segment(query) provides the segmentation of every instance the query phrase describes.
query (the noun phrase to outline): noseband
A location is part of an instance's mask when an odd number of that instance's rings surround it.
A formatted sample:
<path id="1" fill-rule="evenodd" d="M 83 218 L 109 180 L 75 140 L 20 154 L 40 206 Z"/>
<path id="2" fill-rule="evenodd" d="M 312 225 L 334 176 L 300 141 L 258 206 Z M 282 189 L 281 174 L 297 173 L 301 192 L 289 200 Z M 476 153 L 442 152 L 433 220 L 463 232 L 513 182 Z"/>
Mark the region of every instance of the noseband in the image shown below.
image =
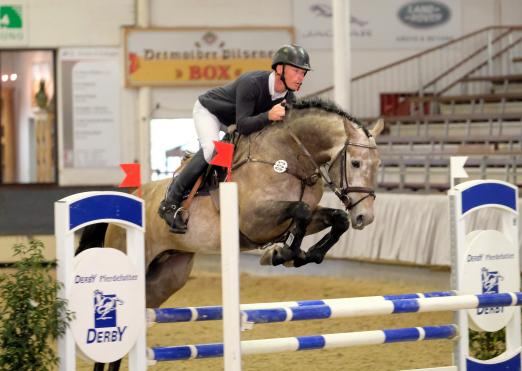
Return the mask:
<path id="1" fill-rule="evenodd" d="M 346 169 L 347 157 L 347 146 L 353 146 L 371 149 L 376 149 L 378 147 L 359 143 L 353 143 L 347 140 L 341 151 L 338 154 L 328 166 L 328 168 L 321 172 L 322 177 L 329 187 L 344 204 L 347 210 L 350 210 L 369 197 L 376 198 L 375 192 L 373 188 L 365 187 L 360 187 L 350 186 Z M 340 183 L 337 187 L 330 178 L 328 170 L 335 162 L 340 156 Z M 366 195 L 354 203 L 353 200 L 349 195 L 351 193 L 366 193 Z"/>
<path id="2" fill-rule="evenodd" d="M 347 140 L 339 153 L 334 158 L 331 162 L 326 164 L 326 166 L 319 166 L 310 153 L 294 133 L 288 131 L 290 135 L 296 142 L 318 171 L 327 185 L 342 202 L 347 210 L 351 210 L 361 202 L 370 197 L 376 198 L 375 192 L 373 188 L 365 187 L 361 187 L 349 186 L 348 177 L 346 170 L 347 156 L 347 150 L 348 146 L 355 146 L 370 149 L 376 149 L 378 147 L 360 143 L 354 143 Z M 339 157 L 341 158 L 340 163 L 340 184 L 337 186 L 331 179 L 329 175 L 329 170 L 331 167 Z M 366 195 L 354 203 L 352 199 L 349 195 L 351 193 L 366 193 Z"/>

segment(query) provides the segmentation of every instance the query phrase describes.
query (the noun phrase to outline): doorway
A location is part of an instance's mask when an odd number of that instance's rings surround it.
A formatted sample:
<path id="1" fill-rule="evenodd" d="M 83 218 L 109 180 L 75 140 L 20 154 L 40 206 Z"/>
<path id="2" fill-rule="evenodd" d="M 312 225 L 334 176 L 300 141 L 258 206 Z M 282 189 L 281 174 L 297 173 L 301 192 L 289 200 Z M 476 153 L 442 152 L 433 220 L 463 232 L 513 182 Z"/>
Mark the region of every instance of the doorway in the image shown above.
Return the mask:
<path id="1" fill-rule="evenodd" d="M 56 160 L 56 115 L 55 92 L 55 50 L 0 50 L 0 89 L 1 93 L 0 116 L 0 184 L 34 184 L 57 183 Z"/>

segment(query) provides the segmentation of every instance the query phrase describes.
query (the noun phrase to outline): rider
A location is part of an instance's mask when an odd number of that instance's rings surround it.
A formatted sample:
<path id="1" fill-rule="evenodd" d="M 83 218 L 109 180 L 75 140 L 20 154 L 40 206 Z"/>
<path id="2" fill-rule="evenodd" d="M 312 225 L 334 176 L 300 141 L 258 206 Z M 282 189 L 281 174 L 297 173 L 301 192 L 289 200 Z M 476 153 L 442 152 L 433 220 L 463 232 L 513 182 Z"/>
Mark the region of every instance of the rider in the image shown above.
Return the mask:
<path id="1" fill-rule="evenodd" d="M 238 133 L 247 135 L 260 130 L 273 121 L 280 121 L 284 119 L 285 113 L 284 103 L 295 101 L 294 92 L 299 90 L 307 72 L 311 70 L 307 51 L 302 47 L 295 45 L 283 45 L 274 55 L 272 61 L 272 71 L 254 71 L 245 73 L 234 81 L 224 86 L 211 89 L 199 97 L 194 106 L 193 117 L 201 148 L 170 184 L 164 200 L 160 204 L 158 212 L 170 227 L 170 231 L 174 233 L 186 233 L 187 226 L 181 215 L 183 209 L 181 205 L 184 194 L 192 188 L 199 176 L 203 173 L 214 154 L 214 141 L 219 140 L 219 132 L 221 127 L 236 123 Z"/>

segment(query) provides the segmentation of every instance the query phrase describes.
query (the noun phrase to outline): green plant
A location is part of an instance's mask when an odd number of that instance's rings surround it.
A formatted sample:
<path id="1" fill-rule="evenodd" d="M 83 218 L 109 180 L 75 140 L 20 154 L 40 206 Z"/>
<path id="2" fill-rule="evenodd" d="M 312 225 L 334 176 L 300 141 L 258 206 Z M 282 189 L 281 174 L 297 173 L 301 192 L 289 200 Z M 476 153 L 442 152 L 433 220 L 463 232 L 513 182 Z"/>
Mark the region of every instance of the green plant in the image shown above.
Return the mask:
<path id="1" fill-rule="evenodd" d="M 57 297 L 57 293 L 61 286 L 52 276 L 53 265 L 45 261 L 42 253 L 44 245 L 41 241 L 32 240 L 27 244 L 18 244 L 13 247 L 14 255 L 20 258 L 14 265 L 14 273 L 4 273 L 0 275 L 0 370 L 43 371 L 52 369 L 59 361 L 51 341 L 64 333 L 67 326 L 73 317 L 73 313 L 67 310 L 66 301 Z"/>
<path id="2" fill-rule="evenodd" d="M 506 351 L 505 336 L 505 328 L 495 332 L 486 332 L 469 330 L 470 355 L 480 360 L 487 360 L 495 357 Z"/>

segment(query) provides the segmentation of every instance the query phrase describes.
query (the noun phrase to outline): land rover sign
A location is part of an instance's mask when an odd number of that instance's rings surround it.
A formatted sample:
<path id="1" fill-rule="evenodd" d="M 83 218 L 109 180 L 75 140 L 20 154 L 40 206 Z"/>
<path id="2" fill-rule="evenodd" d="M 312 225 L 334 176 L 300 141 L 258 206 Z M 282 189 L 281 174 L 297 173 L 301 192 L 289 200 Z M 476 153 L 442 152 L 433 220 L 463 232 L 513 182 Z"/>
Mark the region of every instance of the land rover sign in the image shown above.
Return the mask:
<path id="1" fill-rule="evenodd" d="M 444 4 L 434 1 L 420 1 L 416 2 L 412 2 L 404 5 L 398 10 L 398 17 L 402 22 L 411 27 L 424 29 L 441 25 L 449 21 L 451 14 L 450 8 Z"/>
<path id="2" fill-rule="evenodd" d="M 461 36 L 461 0 L 387 0 L 379 1 L 379 6 L 375 6 L 376 1 L 362 0 L 350 0 L 351 26 L 351 43 L 353 49 L 394 49 L 406 49 L 413 50 L 430 48 L 452 40 Z M 332 49 L 332 0 L 293 0 L 294 18 L 294 26 L 296 31 L 297 43 L 307 48 L 316 49 Z"/>

